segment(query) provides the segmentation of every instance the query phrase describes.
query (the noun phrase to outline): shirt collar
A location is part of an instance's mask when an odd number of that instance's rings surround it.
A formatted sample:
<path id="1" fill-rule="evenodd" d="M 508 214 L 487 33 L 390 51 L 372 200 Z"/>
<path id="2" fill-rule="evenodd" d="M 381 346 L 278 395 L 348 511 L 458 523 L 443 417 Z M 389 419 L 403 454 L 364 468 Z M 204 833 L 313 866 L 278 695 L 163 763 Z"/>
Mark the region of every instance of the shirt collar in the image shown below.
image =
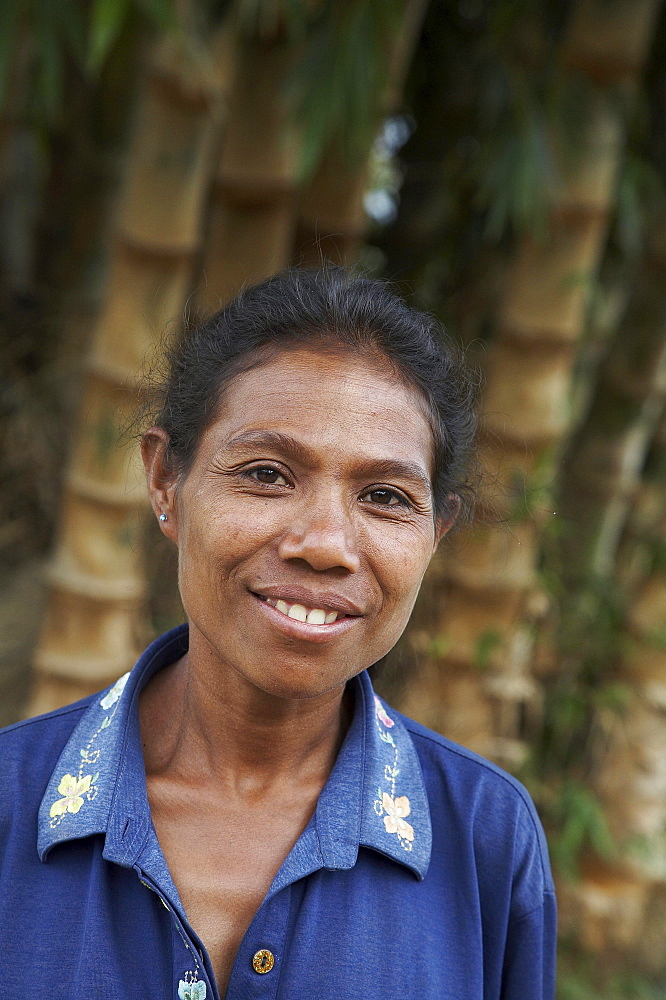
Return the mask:
<path id="1" fill-rule="evenodd" d="M 187 626 L 180 626 L 154 641 L 141 656 L 133 668 L 108 689 L 94 696 L 66 744 L 48 784 L 40 807 L 38 821 L 38 851 L 42 861 L 56 843 L 106 833 L 105 855 L 121 862 L 139 838 L 145 837 L 150 821 L 139 732 L 138 695 L 152 675 L 184 654 L 188 648 Z"/>
<path id="2" fill-rule="evenodd" d="M 186 653 L 188 642 L 187 626 L 180 626 L 151 643 L 132 670 L 106 691 L 94 697 L 70 737 L 50 779 L 40 807 L 38 825 L 38 852 L 43 861 L 56 843 L 105 833 L 104 857 L 124 865 L 134 865 L 151 826 L 139 732 L 138 695 L 152 675 Z M 376 696 L 366 671 L 353 680 L 355 703 L 352 721 L 331 774 L 321 793 L 313 821 L 306 832 L 311 840 L 316 830 L 317 853 L 326 868 L 352 868 L 361 844 L 388 856 L 423 878 L 429 865 L 431 846 L 430 813 L 420 765 L 411 737 L 399 719 Z M 296 845 L 294 861 L 305 852 Z"/>
<path id="3" fill-rule="evenodd" d="M 399 719 L 375 694 L 368 674 L 365 670 L 354 681 L 356 703 L 353 719 L 331 775 L 320 796 L 316 812 L 317 830 L 325 865 L 332 868 L 350 868 L 355 863 L 359 845 L 370 847 L 409 868 L 422 879 L 429 865 L 432 838 L 429 806 L 420 765 L 411 737 Z"/>

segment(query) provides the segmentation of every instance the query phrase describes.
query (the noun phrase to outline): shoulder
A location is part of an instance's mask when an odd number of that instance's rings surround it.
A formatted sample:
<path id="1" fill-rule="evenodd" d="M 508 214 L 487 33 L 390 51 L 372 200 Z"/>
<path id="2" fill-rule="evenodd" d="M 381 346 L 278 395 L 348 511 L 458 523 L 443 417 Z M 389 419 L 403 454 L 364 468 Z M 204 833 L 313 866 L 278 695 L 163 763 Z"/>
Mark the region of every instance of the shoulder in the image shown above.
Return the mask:
<path id="1" fill-rule="evenodd" d="M 420 760 L 426 779 L 447 781 L 452 791 L 458 789 L 467 796 L 473 790 L 478 794 L 488 794 L 501 799 L 536 816 L 532 799 L 523 784 L 512 775 L 482 756 L 448 739 L 440 734 L 393 710 L 393 714 L 397 716 L 410 734 Z"/>
<path id="2" fill-rule="evenodd" d="M 96 696 L 92 696 L 44 715 L 20 721 L 0 731 L 0 759 L 2 763 L 0 770 L 0 815 L 6 813 L 7 801 L 14 801 L 16 795 L 20 795 L 23 804 L 27 804 L 27 800 L 41 801 L 42 794 L 64 747 L 83 714 Z"/>
<path id="3" fill-rule="evenodd" d="M 20 720 L 0 730 L 0 744 L 3 748 L 33 739 L 37 735 L 45 734 L 74 727 L 81 715 L 98 696 L 101 692 L 87 696 L 87 697 L 44 714 Z"/>
<path id="4" fill-rule="evenodd" d="M 522 783 L 497 765 L 397 712 L 393 712 L 410 734 L 420 762 L 431 811 L 434 843 L 438 838 L 461 858 L 468 850 L 482 879 L 487 872 L 491 881 L 496 881 L 503 869 L 508 880 L 506 887 L 513 897 L 516 913 L 525 913 L 540 904 L 545 894 L 553 893 L 554 889 L 544 831 L 531 797 Z"/>

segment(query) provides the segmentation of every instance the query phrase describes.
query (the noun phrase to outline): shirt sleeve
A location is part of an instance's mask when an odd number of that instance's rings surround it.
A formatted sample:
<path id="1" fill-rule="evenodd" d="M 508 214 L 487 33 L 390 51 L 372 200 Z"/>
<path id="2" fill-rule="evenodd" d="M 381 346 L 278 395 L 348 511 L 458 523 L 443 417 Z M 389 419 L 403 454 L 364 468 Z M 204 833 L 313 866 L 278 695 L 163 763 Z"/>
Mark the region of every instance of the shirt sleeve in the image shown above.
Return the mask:
<path id="1" fill-rule="evenodd" d="M 542 905 L 528 913 L 511 921 L 508 929 L 502 985 L 501 1000 L 553 1000 L 555 993 L 556 941 L 556 903 L 554 893 L 546 891 Z"/>

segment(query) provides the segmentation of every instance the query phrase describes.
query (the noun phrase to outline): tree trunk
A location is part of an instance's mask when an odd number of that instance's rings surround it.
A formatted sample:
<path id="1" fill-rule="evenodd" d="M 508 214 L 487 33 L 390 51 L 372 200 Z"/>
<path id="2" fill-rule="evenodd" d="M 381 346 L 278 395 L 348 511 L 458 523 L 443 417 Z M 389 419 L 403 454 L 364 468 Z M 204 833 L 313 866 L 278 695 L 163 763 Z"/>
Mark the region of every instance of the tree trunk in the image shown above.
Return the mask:
<path id="1" fill-rule="evenodd" d="M 34 715 L 103 687 L 131 666 L 145 636 L 141 635 L 144 580 L 139 558 L 140 513 L 146 502 L 135 449 L 122 440 L 132 422 L 137 404 L 136 374 L 167 326 L 178 327 L 191 283 L 192 262 L 199 245 L 202 206 L 209 179 L 216 124 L 210 80 L 206 68 L 165 42 L 152 59 L 139 105 L 122 197 L 106 300 L 94 334 L 84 382 L 78 425 L 66 480 L 56 550 L 49 574 L 49 593 L 44 629 L 35 660 L 36 678 L 29 712 Z"/>
<path id="2" fill-rule="evenodd" d="M 585 322 L 589 284 L 595 277 L 604 245 L 625 129 L 625 113 L 617 99 L 617 90 L 632 91 L 645 57 L 658 5 L 654 0 L 606 4 L 598 0 L 579 0 L 573 10 L 561 56 L 569 72 L 586 78 L 588 97 L 576 154 L 561 154 L 562 183 L 546 242 L 523 237 L 510 270 L 497 335 L 488 355 L 486 388 L 481 415 L 480 464 L 496 487 L 484 490 L 479 526 L 461 533 L 443 550 L 438 570 L 443 581 L 443 593 L 428 626 L 440 636 L 435 655 L 425 655 L 420 672 L 399 707 L 449 736 L 511 767 L 525 756 L 520 733 L 527 713 L 538 711 L 539 691 L 531 672 L 533 620 L 543 611 L 543 601 L 536 588 L 535 573 L 544 521 L 551 515 L 544 499 L 554 474 L 556 456 L 569 427 L 569 398 L 572 363 Z M 490 523 L 498 517 L 506 523 L 503 531 Z"/>

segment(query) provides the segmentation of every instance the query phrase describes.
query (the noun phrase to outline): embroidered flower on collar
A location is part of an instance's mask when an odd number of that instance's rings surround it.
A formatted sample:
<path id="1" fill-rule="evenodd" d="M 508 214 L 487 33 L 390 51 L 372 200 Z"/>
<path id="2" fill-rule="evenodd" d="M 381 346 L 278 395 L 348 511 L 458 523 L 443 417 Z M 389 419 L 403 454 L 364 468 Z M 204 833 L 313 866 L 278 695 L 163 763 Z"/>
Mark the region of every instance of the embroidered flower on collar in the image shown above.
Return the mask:
<path id="1" fill-rule="evenodd" d="M 118 679 L 113 686 L 100 701 L 100 706 L 105 710 L 110 709 L 118 700 L 122 694 L 130 675 L 129 671 Z"/>
<path id="2" fill-rule="evenodd" d="M 179 980 L 178 997 L 182 1000 L 205 1000 L 207 993 L 206 983 L 202 980 L 192 981 Z"/>
<path id="3" fill-rule="evenodd" d="M 62 777 L 58 789 L 59 795 L 65 796 L 51 804 L 50 813 L 51 818 L 61 816 L 68 812 L 75 814 L 79 812 L 84 802 L 83 795 L 89 792 L 93 776 L 89 774 L 84 777 L 78 778 L 68 773 Z"/>
<path id="4" fill-rule="evenodd" d="M 389 717 L 377 695 L 374 695 L 375 711 L 377 716 L 386 728 L 392 728 L 395 724 L 393 720 Z"/>
<path id="5" fill-rule="evenodd" d="M 103 750 L 97 742 L 102 732 L 110 727 L 119 707 L 118 703 L 130 675 L 129 671 L 120 678 L 100 700 L 99 705 L 106 712 L 111 708 L 110 714 L 105 714 L 100 723 L 85 745 L 79 751 L 81 761 L 77 776 L 67 773 L 63 775 L 57 790 L 63 798 L 52 803 L 49 811 L 51 828 L 57 827 L 67 813 L 77 814 L 84 804 L 84 798 L 91 802 L 98 793 L 98 780 L 101 772 L 83 775 L 84 770 L 96 764 Z"/>
<path id="6" fill-rule="evenodd" d="M 392 748 L 394 758 L 384 766 L 384 777 L 390 786 L 390 793 L 377 788 L 377 797 L 374 802 L 374 812 L 383 819 L 386 833 L 396 835 L 404 850 L 411 851 L 415 837 L 414 828 L 404 820 L 411 812 L 410 800 L 405 796 L 396 796 L 396 780 L 400 772 L 398 765 L 399 749 L 394 736 L 390 731 L 396 724 L 387 713 L 378 697 L 374 695 L 375 719 L 380 739 Z"/>
<path id="7" fill-rule="evenodd" d="M 385 813 L 384 820 L 385 829 L 389 833 L 397 834 L 400 839 L 411 843 L 414 839 L 414 831 L 412 826 L 403 819 L 410 814 L 411 810 L 409 799 L 405 796 L 392 798 L 385 791 L 382 796 L 382 806 Z"/>

